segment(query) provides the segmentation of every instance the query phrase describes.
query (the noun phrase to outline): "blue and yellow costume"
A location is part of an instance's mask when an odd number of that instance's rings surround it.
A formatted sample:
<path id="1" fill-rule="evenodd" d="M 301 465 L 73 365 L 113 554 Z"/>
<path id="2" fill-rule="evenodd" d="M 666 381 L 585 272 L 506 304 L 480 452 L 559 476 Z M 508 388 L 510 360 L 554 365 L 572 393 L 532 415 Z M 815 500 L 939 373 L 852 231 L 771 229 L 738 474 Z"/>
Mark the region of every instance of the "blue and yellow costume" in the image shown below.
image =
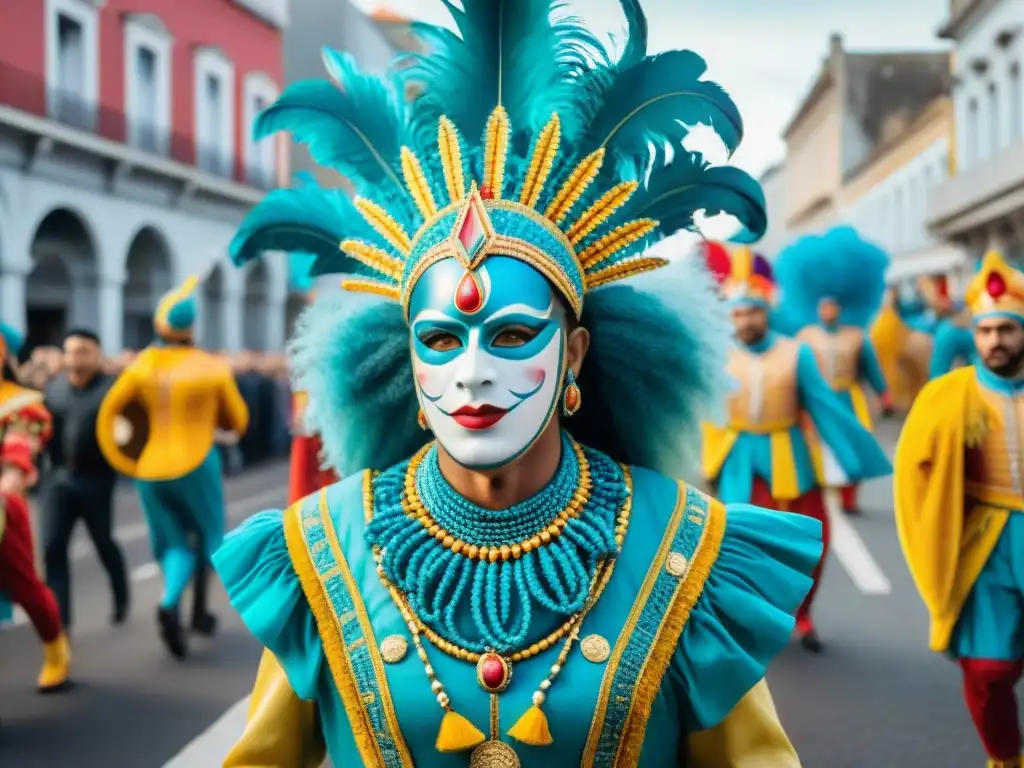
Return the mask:
<path id="1" fill-rule="evenodd" d="M 896 450 L 894 478 L 896 522 L 905 557 L 931 618 L 930 648 L 959 658 L 965 678 L 964 693 L 975 724 L 991 759 L 990 766 L 1020 766 L 1021 742 L 1014 686 L 1021 675 L 1024 641 L 1024 499 L 1018 465 L 1024 445 L 1024 387 L 1019 379 L 1003 378 L 981 365 L 970 365 L 935 379 L 922 390 L 907 418 Z M 964 297 L 976 321 L 1002 316 L 1024 324 L 1024 275 L 1007 264 L 999 254 L 990 251 Z"/>
<path id="2" fill-rule="evenodd" d="M 870 322 L 881 307 L 889 258 L 879 247 L 861 238 L 853 228 L 841 225 L 821 235 L 808 235 L 799 238 L 781 251 L 773 266 L 783 300 L 779 309 L 797 339 L 810 347 L 827 382 L 867 431 L 873 431 L 872 413 L 862 383 L 866 381 L 887 410 L 892 408 L 892 402 L 887 382 L 867 331 Z M 856 509 L 856 483 L 850 483 L 842 487 L 842 503 L 845 511 Z"/>
<path id="3" fill-rule="evenodd" d="M 134 479 L 149 528 L 152 548 L 165 582 L 158 616 L 163 636 L 173 654 L 181 657 L 186 652 L 178 615 L 181 596 L 196 572 L 200 581 L 194 594 L 193 626 L 198 632 L 213 632 L 213 618 L 205 609 L 205 564 L 223 540 L 225 517 L 221 463 L 215 439 L 218 429 L 243 434 L 248 426 L 248 412 L 228 364 L 191 344 L 196 316 L 195 293 L 199 278 L 190 277 L 184 284 L 168 293 L 159 303 L 153 320 L 158 342 L 142 351 L 117 379 L 103 401 L 97 417 L 97 441 L 105 457 L 115 470 Z M 200 542 L 197 550 L 191 540 L 194 536 Z"/>
<path id="4" fill-rule="evenodd" d="M 829 540 L 828 518 L 821 489 L 828 474 L 839 474 L 847 482 L 887 475 L 892 470 L 882 449 L 839 399 L 822 376 L 811 346 L 769 330 L 761 340 L 749 346 L 737 341 L 729 356 L 728 371 L 734 381 L 724 422 L 705 422 L 703 430 L 703 473 L 726 503 L 751 503 L 805 515 L 820 521 L 823 527 L 824 552 L 815 574 L 816 583 L 826 560 Z M 776 287 L 770 264 L 744 247 L 733 254 L 729 266 L 712 267 L 732 308 L 755 308 L 768 313 L 775 301 Z M 810 612 L 816 589 L 812 589 L 797 613 L 798 631 L 807 646 L 816 650 L 818 643 Z"/>
<path id="5" fill-rule="evenodd" d="M 663 473 L 685 471 L 700 413 L 720 398 L 728 326 L 701 264 L 666 262 L 644 254 L 647 244 L 691 224 L 696 209 L 731 210 L 757 235 L 765 226 L 763 195 L 740 170 L 710 167 L 678 146 L 690 123 L 708 121 L 733 145 L 740 138 L 736 109 L 718 88 L 700 79 L 705 63 L 688 51 L 646 57 L 646 22 L 636 2 L 624 2 L 632 33 L 616 62 L 576 22 L 551 20 L 554 3 L 466 0 L 452 11 L 460 35 L 425 25 L 416 28 L 436 49 L 398 70 L 419 87 L 407 115 L 398 88 L 361 74 L 347 55 L 324 54 L 337 83 L 295 83 L 257 122 L 257 135 L 285 128 L 356 184 L 354 202 L 339 191 L 284 190 L 273 193 L 245 221 L 232 250 L 241 262 L 266 249 L 316 251 L 322 273 L 343 272 L 346 296 L 321 295 L 303 317 L 293 348 L 294 367 L 329 460 L 347 478 L 281 511 L 260 513 L 230 535 L 214 560 L 233 604 L 265 648 L 246 730 L 225 766 L 316 766 L 327 754 L 335 765 L 455 767 L 572 764 L 591 766 L 797 766 L 763 680 L 766 665 L 785 644 L 820 551 L 818 524 L 741 505 L 727 507 Z M 526 424 L 529 392 L 495 425 L 454 431 L 424 381 L 485 357 L 495 371 L 515 370 L 536 345 L 557 350 L 584 327 L 593 342 L 579 373 L 556 355 L 550 411 L 539 415 L 561 456 L 546 487 L 507 510 L 483 509 L 457 493 L 447 473 L 461 439 L 490 457 L 506 420 Z M 487 328 L 497 314 L 531 326 L 510 342 Z M 651 142 L 676 145 L 671 163 L 648 166 Z M 505 374 L 488 373 L 451 387 L 490 387 Z M 547 385 L 546 368 L 525 371 L 539 389 Z M 610 283 L 661 267 L 656 279 Z M 483 134 L 483 149 L 461 138 Z"/>

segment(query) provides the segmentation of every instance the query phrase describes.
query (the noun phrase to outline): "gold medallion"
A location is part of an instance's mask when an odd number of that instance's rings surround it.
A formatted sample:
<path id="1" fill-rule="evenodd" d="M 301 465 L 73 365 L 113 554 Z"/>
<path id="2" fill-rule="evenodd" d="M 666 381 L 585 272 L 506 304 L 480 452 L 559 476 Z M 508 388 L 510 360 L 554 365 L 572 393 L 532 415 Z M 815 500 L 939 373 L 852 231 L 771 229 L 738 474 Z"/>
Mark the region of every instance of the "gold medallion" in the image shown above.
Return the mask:
<path id="1" fill-rule="evenodd" d="M 473 750 L 470 760 L 470 768 L 520 768 L 521 764 L 519 759 L 513 748 L 507 744 L 498 740 L 487 740 Z"/>
<path id="2" fill-rule="evenodd" d="M 403 636 L 396 634 L 387 636 L 381 643 L 380 648 L 381 656 L 384 662 L 393 664 L 402 660 L 406 655 L 408 648 L 408 642 Z"/>
<path id="3" fill-rule="evenodd" d="M 679 578 L 685 576 L 688 568 L 688 562 L 686 557 L 680 553 L 676 552 L 671 552 L 668 556 L 666 562 L 666 570 L 671 576 Z"/>
<path id="4" fill-rule="evenodd" d="M 597 634 L 591 634 L 582 639 L 580 644 L 580 648 L 583 655 L 587 660 L 596 663 L 603 663 L 609 658 L 611 650 L 608 640 L 602 636 Z"/>

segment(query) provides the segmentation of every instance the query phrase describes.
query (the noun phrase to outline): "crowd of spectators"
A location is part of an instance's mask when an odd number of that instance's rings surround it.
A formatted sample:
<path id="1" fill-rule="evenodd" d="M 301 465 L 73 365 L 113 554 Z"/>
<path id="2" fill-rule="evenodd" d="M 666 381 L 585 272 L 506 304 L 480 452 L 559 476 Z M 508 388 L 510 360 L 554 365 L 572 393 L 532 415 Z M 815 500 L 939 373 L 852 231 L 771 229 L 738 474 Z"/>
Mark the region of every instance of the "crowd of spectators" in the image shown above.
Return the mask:
<path id="1" fill-rule="evenodd" d="M 243 351 L 234 353 L 220 352 L 219 356 L 228 361 L 235 374 L 239 389 L 250 410 L 250 425 L 247 432 L 236 445 L 228 443 L 222 445 L 226 470 L 232 474 L 269 460 L 288 456 L 291 430 L 292 399 L 288 375 L 287 360 L 283 354 Z M 44 391 L 49 380 L 60 373 L 63 363 L 63 353 L 59 347 L 36 347 L 17 368 L 16 377 L 21 385 Z M 136 350 L 127 349 L 103 362 L 105 371 L 113 376 L 118 374 L 136 357 Z"/>

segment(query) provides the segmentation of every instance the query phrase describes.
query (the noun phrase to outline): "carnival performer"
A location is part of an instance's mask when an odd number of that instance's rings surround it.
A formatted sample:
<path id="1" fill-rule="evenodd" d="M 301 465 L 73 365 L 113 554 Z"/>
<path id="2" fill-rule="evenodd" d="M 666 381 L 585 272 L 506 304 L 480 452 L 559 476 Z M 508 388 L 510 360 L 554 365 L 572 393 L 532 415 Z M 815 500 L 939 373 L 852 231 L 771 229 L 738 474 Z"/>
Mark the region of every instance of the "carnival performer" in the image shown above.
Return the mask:
<path id="1" fill-rule="evenodd" d="M 584 27 L 551 18 L 558 2 L 462 1 L 463 11 L 450 6 L 458 31 L 417 27 L 434 49 L 401 69 L 404 84 L 364 76 L 346 54 L 324 54 L 335 81 L 294 83 L 257 121 L 256 136 L 287 129 L 355 183 L 353 202 L 341 191 L 277 190 L 250 213 L 232 249 L 241 262 L 265 249 L 322 253 L 322 272 L 343 271 L 346 296 L 322 295 L 302 318 L 293 349 L 298 388 L 309 393 L 311 426 L 320 432 L 329 461 L 346 478 L 282 511 L 261 512 L 228 537 L 213 561 L 241 618 L 266 647 L 246 732 L 224 765 L 318 765 L 326 752 L 335 765 L 420 766 L 618 765 L 797 766 L 797 758 L 776 716 L 763 677 L 767 663 L 785 644 L 820 551 L 819 524 L 742 505 L 728 508 L 667 475 L 684 472 L 697 442 L 697 419 L 721 397 L 728 326 L 701 264 L 644 255 L 648 243 L 690 225 L 697 209 L 730 210 L 757 236 L 765 227 L 764 199 L 755 181 L 736 169 L 710 167 L 680 147 L 688 125 L 699 119 L 719 128 L 730 147 L 739 140 L 739 114 L 720 88 L 700 79 L 705 63 L 689 51 L 646 57 L 646 22 L 636 2 L 623 2 L 632 28 L 621 59 L 612 62 Z M 648 165 L 651 141 L 673 143 L 674 159 Z M 657 277 L 619 286 L 612 283 L 660 267 Z M 400 97 L 407 83 L 419 94 L 407 108 Z"/>
<path id="2" fill-rule="evenodd" d="M 22 435 L 28 440 L 37 461 L 40 450 L 52 434 L 52 420 L 44 402 L 44 393 L 18 385 L 15 379 L 15 361 L 24 344 L 24 336 L 7 323 L 0 323 L 0 435 L 15 433 Z M 0 622 L 9 621 L 13 618 L 13 604 L 0 593 Z"/>
<path id="3" fill-rule="evenodd" d="M 922 390 L 909 414 L 897 446 L 894 475 L 896 520 L 900 541 L 915 582 L 931 617 L 929 646 L 960 661 L 966 705 L 988 755 L 990 768 L 1021 766 L 1022 745 L 1014 687 L 1021 676 L 1024 651 L 1024 501 L 1018 475 L 1018 458 L 1024 445 L 1021 419 L 1024 415 L 1024 274 L 1010 267 L 998 253 L 990 252 L 967 290 L 966 301 L 972 313 L 978 362 L 935 379 Z"/>
<path id="4" fill-rule="evenodd" d="M 881 307 L 889 258 L 878 246 L 862 239 L 853 228 L 841 225 L 823 234 L 800 237 L 780 252 L 773 265 L 780 293 L 784 298 L 778 310 L 795 330 L 795 338 L 810 347 L 827 382 L 866 430 L 874 432 L 871 409 L 862 382 L 868 383 L 879 399 L 884 415 L 891 415 L 894 410 L 889 388 L 867 331 L 870 322 Z M 845 513 L 859 512 L 856 483 L 841 483 L 841 504 Z M 818 477 L 823 487 L 844 478 Z M 835 462 L 825 462 L 825 467 L 836 467 Z"/>
<path id="5" fill-rule="evenodd" d="M 850 483 L 890 474 L 891 467 L 881 447 L 832 390 L 820 372 L 813 351 L 808 345 L 768 330 L 768 314 L 776 295 L 776 286 L 769 262 L 745 247 L 733 253 L 728 263 L 712 262 L 708 267 L 722 282 L 722 289 L 731 313 L 737 341 L 728 360 L 728 371 L 735 383 L 728 400 L 728 413 L 723 423 L 706 422 L 704 426 L 703 473 L 716 486 L 719 497 L 728 504 L 747 502 L 774 509 L 789 511 L 818 520 L 823 526 L 824 551 L 815 571 L 815 583 L 796 614 L 796 630 L 803 648 L 817 654 L 823 647 L 810 613 L 828 551 L 830 530 L 826 498 L 820 479 L 831 472 Z M 725 251 L 710 251 L 720 258 Z M 834 469 L 823 466 L 828 462 L 836 464 Z"/>
<path id="6" fill-rule="evenodd" d="M 296 392 L 293 396 L 292 429 L 293 433 L 291 445 L 289 477 L 289 505 L 337 481 L 337 474 L 331 469 L 325 466 L 321 439 L 306 426 L 305 414 L 309 396 L 303 392 Z"/>
<path id="7" fill-rule="evenodd" d="M 28 489 L 35 485 L 38 478 L 33 448 L 26 436 L 11 431 L 3 439 L 0 449 L 0 593 L 24 610 L 43 644 L 44 662 L 37 679 L 37 690 L 43 694 L 62 692 L 70 687 L 71 648 L 63 627 L 56 598 L 37 573 L 27 496 Z"/>
<path id="8" fill-rule="evenodd" d="M 156 614 L 160 635 L 173 657 L 185 658 L 188 640 L 180 618 L 180 600 L 190 580 L 195 576 L 191 629 L 197 634 L 213 635 L 217 621 L 207 608 L 206 563 L 224 538 L 225 512 L 221 458 L 214 440 L 219 430 L 243 435 L 248 424 L 248 412 L 228 365 L 213 355 L 194 346 L 195 299 L 198 277 L 192 277 L 162 298 L 153 317 L 158 342 L 142 351 L 117 379 L 103 400 L 97 418 L 97 442 L 110 465 L 122 474 L 134 478 L 149 529 L 152 548 L 163 575 L 164 589 Z"/>

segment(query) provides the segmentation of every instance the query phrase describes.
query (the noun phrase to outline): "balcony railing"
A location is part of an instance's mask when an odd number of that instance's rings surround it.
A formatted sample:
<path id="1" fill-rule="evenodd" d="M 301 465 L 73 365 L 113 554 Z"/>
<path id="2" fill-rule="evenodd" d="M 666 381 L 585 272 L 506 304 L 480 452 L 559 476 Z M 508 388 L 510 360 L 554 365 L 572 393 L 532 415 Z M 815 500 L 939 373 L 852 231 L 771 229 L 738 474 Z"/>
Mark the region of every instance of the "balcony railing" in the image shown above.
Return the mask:
<path id="1" fill-rule="evenodd" d="M 275 186 L 273 175 L 263 171 L 255 179 L 252 172 L 236 162 L 234 154 L 217 147 L 204 146 L 191 135 L 177 133 L 132 117 L 123 111 L 95 103 L 72 91 L 50 87 L 41 76 L 0 63 L 0 104 L 37 116 L 48 118 L 81 131 L 130 146 L 143 152 L 194 167 L 221 178 L 269 189 Z"/>

